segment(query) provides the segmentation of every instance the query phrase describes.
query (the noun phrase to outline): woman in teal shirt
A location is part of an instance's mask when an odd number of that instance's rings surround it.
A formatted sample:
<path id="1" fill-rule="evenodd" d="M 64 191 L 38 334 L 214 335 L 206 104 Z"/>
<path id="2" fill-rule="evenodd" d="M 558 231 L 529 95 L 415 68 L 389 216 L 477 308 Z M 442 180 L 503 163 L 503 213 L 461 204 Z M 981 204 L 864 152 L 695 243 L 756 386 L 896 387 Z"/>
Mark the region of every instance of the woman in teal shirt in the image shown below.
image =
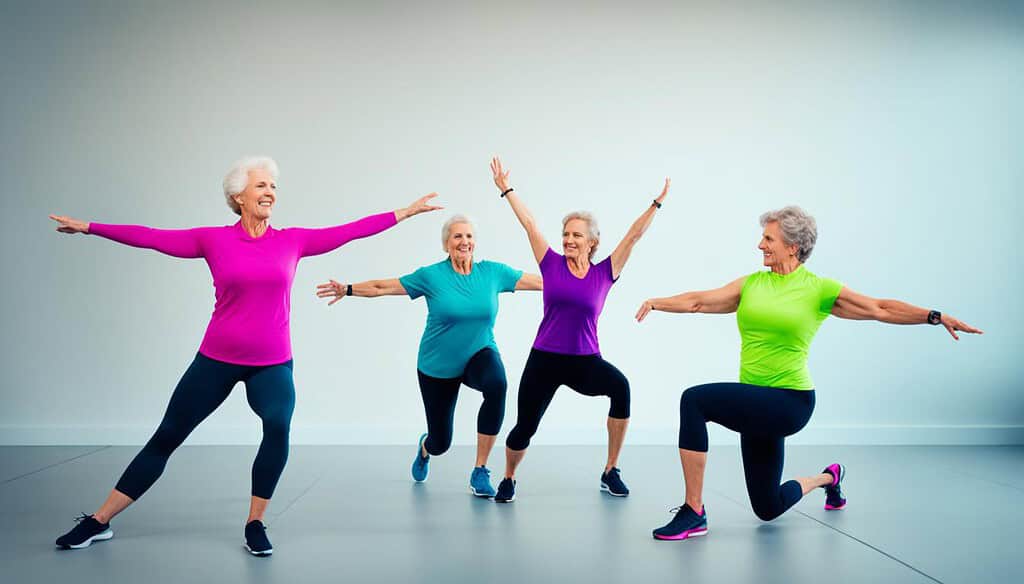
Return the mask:
<path id="1" fill-rule="evenodd" d="M 318 286 L 318 297 L 333 297 L 329 305 L 348 295 L 370 297 L 389 295 L 407 295 L 413 299 L 426 296 L 428 315 L 418 354 L 417 372 L 427 420 L 427 432 L 420 437 L 411 472 L 415 481 L 421 482 L 427 479 L 429 456 L 444 454 L 451 445 L 456 402 L 460 385 L 465 385 L 481 392 L 484 398 L 476 420 L 478 433 L 476 463 L 470 478 L 470 490 L 476 496 L 493 497 L 495 492 L 491 484 L 486 463 L 503 420 L 507 383 L 505 371 L 494 339 L 493 328 L 498 308 L 498 293 L 520 290 L 542 290 L 542 281 L 540 275 L 526 274 L 501 263 L 486 261 L 473 262 L 475 239 L 472 222 L 461 214 L 449 219 L 442 228 L 442 244 L 449 257 L 398 279 L 373 280 L 347 286 L 334 281 Z"/>
<path id="2" fill-rule="evenodd" d="M 799 207 L 792 206 L 763 214 L 759 220 L 764 230 L 759 246 L 767 270 L 740 278 L 716 290 L 683 293 L 676 296 L 646 300 L 636 315 L 641 322 L 652 310 L 681 313 L 736 313 L 741 336 L 740 383 L 708 383 L 684 390 L 680 405 L 679 451 L 685 479 L 685 503 L 676 509 L 672 522 L 652 532 L 657 540 L 680 540 L 707 534 L 707 515 L 701 499 L 708 446 L 706 422 L 715 422 L 741 434 L 741 448 L 747 489 L 755 515 L 766 522 L 776 518 L 816 487 L 826 489 L 826 510 L 842 509 L 846 503 L 840 488 L 845 468 L 835 462 L 816 475 L 780 483 L 783 467 L 785 437 L 796 433 L 806 425 L 815 407 L 814 386 L 806 365 L 809 346 L 818 328 L 829 314 L 848 319 L 873 320 L 895 324 L 942 324 L 956 340 L 958 331 L 974 333 L 982 332 L 950 316 L 893 300 L 879 300 L 854 292 L 837 281 L 819 277 L 803 267 L 816 244 L 816 221 Z"/>

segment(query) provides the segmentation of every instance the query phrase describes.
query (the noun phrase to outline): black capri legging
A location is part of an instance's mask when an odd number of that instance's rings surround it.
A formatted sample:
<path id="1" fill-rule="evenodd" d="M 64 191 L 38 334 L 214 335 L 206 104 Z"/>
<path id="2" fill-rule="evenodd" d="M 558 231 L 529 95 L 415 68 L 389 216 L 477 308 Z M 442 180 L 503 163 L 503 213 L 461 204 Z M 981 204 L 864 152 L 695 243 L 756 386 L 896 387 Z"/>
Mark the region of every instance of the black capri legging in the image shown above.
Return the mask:
<path id="1" fill-rule="evenodd" d="M 611 401 L 608 417 L 619 419 L 628 419 L 630 415 L 630 390 L 628 380 L 617 368 L 598 355 L 567 355 L 532 349 L 525 366 L 519 386 L 517 423 L 507 437 L 506 444 L 511 450 L 523 450 L 528 447 L 531 439 L 537 431 L 539 424 L 557 389 L 563 384 L 579 393 L 588 396 L 608 396 Z"/>
<path id="2" fill-rule="evenodd" d="M 245 382 L 247 399 L 252 409 L 262 420 L 263 438 L 252 467 L 252 495 L 270 500 L 286 464 L 288 456 L 290 423 L 295 404 L 292 361 L 270 366 L 249 366 L 226 363 L 198 354 L 174 390 L 163 418 L 155 433 L 126 469 L 116 485 L 116 489 L 134 500 L 138 499 L 153 485 L 163 472 L 170 456 L 199 424 L 223 403 L 238 382 Z"/>
<path id="3" fill-rule="evenodd" d="M 807 424 L 814 410 L 815 394 L 813 390 L 795 390 L 760 386 L 731 382 L 722 382 L 695 386 L 683 391 L 680 403 L 680 425 L 678 445 L 681 449 L 703 452 L 708 450 L 707 422 L 714 422 L 741 434 L 741 450 L 747 489 L 754 513 L 762 520 L 769 521 L 778 517 L 802 498 L 802 489 L 797 481 L 792 480 L 780 485 L 784 461 L 784 438 L 801 430 Z"/>
<path id="4" fill-rule="evenodd" d="M 499 433 L 503 421 L 507 386 L 506 373 L 499 354 L 489 347 L 479 351 L 469 360 L 462 376 L 454 378 L 438 378 L 429 376 L 418 370 L 419 385 L 424 405 L 428 429 L 428 435 L 424 445 L 427 452 L 432 455 L 441 455 L 449 449 L 452 441 L 455 408 L 459 389 L 462 384 L 477 390 L 483 394 L 483 402 L 478 412 L 477 433 L 494 436 Z"/>

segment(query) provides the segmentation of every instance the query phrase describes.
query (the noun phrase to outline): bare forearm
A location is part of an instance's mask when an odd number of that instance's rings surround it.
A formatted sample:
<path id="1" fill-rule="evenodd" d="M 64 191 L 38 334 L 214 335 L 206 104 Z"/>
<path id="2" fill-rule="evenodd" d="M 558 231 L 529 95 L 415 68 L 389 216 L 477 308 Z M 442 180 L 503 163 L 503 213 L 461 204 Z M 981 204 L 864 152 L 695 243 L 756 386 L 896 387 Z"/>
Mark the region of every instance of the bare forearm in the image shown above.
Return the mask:
<path id="1" fill-rule="evenodd" d="M 352 284 L 352 296 L 363 297 L 377 297 L 387 295 L 387 288 L 385 280 L 371 280 Z"/>
<path id="2" fill-rule="evenodd" d="M 693 313 L 700 312 L 701 305 L 698 292 L 686 292 L 674 296 L 661 298 L 653 298 L 648 301 L 651 305 L 653 310 L 657 311 L 673 313 Z"/>
<path id="3" fill-rule="evenodd" d="M 638 241 L 650 226 L 656 213 L 656 208 L 652 205 L 631 225 L 626 237 L 634 243 Z"/>
<path id="4" fill-rule="evenodd" d="M 887 323 L 894 324 L 926 324 L 929 312 L 928 309 L 918 307 L 898 300 L 888 299 L 882 299 L 877 302 L 879 302 L 876 316 L 876 320 Z"/>

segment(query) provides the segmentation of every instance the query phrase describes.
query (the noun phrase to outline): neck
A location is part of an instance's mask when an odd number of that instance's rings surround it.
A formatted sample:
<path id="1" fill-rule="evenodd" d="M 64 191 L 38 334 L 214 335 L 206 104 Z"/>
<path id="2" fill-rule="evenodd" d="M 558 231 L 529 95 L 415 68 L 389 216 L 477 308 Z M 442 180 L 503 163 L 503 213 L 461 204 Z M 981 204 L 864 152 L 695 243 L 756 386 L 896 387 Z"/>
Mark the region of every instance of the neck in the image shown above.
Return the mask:
<path id="1" fill-rule="evenodd" d="M 793 257 L 791 260 L 771 266 L 771 271 L 781 275 L 786 275 L 792 273 L 802 265 L 800 261 Z"/>
<path id="2" fill-rule="evenodd" d="M 567 257 L 568 266 L 573 272 L 582 273 L 588 269 L 590 264 L 588 257 L 579 255 L 574 258 Z"/>
<path id="3" fill-rule="evenodd" d="M 260 219 L 244 213 L 241 218 L 241 223 L 243 227 L 250 236 L 254 238 L 260 237 L 266 232 L 269 225 L 269 219 Z"/>
<path id="4" fill-rule="evenodd" d="M 450 256 L 450 261 L 454 270 L 458 273 L 465 275 L 471 274 L 472 266 L 472 258 L 463 259 L 459 259 L 453 256 Z"/>

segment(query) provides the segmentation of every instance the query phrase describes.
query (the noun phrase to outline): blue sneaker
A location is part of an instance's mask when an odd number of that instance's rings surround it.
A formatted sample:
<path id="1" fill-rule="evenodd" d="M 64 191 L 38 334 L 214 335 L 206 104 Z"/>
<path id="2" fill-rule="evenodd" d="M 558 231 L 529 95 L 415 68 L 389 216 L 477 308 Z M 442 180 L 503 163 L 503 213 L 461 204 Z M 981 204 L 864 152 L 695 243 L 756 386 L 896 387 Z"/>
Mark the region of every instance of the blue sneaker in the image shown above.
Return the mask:
<path id="1" fill-rule="evenodd" d="M 706 535 L 708 531 L 707 515 L 706 510 L 702 508 L 701 513 L 697 514 L 689 505 L 685 504 L 671 510 L 676 516 L 666 525 L 653 531 L 653 538 L 660 540 L 682 540 Z"/>
<path id="2" fill-rule="evenodd" d="M 470 492 L 477 497 L 489 498 L 494 497 L 496 493 L 491 484 L 490 477 L 490 470 L 483 466 L 473 468 L 470 480 Z"/>
<path id="3" fill-rule="evenodd" d="M 427 437 L 427 433 L 423 433 L 418 441 L 417 452 L 411 468 L 412 478 L 417 482 L 424 482 L 427 478 L 429 470 L 429 455 L 422 456 L 424 442 Z"/>
<path id="4" fill-rule="evenodd" d="M 504 478 L 499 484 L 497 492 L 494 498 L 495 503 L 510 503 L 514 501 L 515 497 L 515 489 L 516 481 L 509 478 Z"/>
<path id="5" fill-rule="evenodd" d="M 614 467 L 606 473 L 602 473 L 600 485 L 601 490 L 614 496 L 621 497 L 628 496 L 630 491 L 621 479 L 621 473 L 620 469 Z"/>

